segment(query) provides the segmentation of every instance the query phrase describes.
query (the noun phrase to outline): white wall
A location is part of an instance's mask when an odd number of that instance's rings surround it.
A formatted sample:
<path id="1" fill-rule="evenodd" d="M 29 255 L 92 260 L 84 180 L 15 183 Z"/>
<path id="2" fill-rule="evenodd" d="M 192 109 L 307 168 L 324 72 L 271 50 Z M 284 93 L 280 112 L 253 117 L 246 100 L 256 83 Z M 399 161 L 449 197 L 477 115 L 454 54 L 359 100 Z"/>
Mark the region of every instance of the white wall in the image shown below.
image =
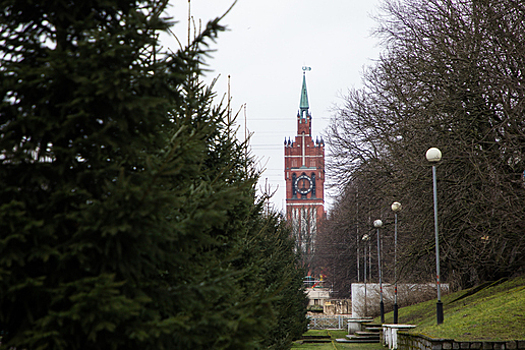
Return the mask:
<path id="1" fill-rule="evenodd" d="M 359 283 L 353 283 L 351 287 L 352 303 L 352 317 L 356 317 L 375 316 L 380 314 L 380 301 L 379 284 L 367 283 L 365 288 L 365 284 Z M 401 307 L 437 298 L 436 284 L 428 283 L 430 284 L 398 284 L 398 306 Z M 392 285 L 383 283 L 383 298 L 386 312 L 393 310 L 394 298 L 394 286 Z M 443 295 L 449 292 L 449 284 L 441 284 L 441 291 Z"/>

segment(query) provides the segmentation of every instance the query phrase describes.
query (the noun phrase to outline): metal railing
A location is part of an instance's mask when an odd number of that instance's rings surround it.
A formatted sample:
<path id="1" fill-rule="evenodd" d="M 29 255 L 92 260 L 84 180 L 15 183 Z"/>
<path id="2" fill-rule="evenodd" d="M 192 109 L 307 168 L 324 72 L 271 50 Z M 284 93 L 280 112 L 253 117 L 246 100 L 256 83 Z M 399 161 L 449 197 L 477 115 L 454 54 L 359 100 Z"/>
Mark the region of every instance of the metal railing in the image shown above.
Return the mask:
<path id="1" fill-rule="evenodd" d="M 347 328 L 348 320 L 349 317 L 344 316 L 320 317 L 314 316 L 316 317 L 309 317 L 310 321 L 308 325 L 308 329 L 336 329 L 341 330 Z"/>

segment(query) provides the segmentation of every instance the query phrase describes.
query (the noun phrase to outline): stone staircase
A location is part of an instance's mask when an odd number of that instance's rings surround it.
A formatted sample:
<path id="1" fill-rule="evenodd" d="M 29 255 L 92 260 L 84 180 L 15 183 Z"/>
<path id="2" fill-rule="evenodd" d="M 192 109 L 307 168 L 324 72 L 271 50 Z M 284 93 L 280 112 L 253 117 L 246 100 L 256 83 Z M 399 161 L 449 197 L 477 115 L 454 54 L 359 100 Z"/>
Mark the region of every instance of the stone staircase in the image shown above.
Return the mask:
<path id="1" fill-rule="evenodd" d="M 358 331 L 351 335 L 347 335 L 346 338 L 342 338 L 336 339 L 336 342 L 343 343 L 380 343 L 380 335 L 382 328 L 380 324 L 375 324 L 367 323 L 369 324 L 363 324 L 364 331 Z"/>

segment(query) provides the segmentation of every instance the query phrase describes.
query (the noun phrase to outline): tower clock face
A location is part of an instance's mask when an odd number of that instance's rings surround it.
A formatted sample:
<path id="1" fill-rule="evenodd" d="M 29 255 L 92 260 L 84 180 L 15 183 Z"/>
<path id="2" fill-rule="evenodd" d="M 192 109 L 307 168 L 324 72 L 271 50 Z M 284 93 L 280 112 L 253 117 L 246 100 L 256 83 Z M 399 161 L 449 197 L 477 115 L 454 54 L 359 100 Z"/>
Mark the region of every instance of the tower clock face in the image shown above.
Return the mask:
<path id="1" fill-rule="evenodd" d="M 300 175 L 296 180 L 294 185 L 296 189 L 297 192 L 303 195 L 305 195 L 311 191 L 313 186 L 313 184 L 310 178 L 306 175 Z"/>

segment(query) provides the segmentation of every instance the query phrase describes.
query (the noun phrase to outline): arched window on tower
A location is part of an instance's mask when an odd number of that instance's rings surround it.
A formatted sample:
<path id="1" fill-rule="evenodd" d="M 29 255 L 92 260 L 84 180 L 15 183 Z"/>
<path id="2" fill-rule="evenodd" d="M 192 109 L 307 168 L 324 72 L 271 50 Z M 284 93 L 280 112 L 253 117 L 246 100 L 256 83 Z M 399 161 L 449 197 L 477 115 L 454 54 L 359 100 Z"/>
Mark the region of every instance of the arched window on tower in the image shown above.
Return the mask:
<path id="1" fill-rule="evenodd" d="M 312 188 L 311 193 L 311 198 L 316 198 L 316 182 L 315 173 L 313 173 L 311 174 Z"/>
<path id="2" fill-rule="evenodd" d="M 297 197 L 295 184 L 296 182 L 296 175 L 294 172 L 292 175 L 292 198 L 296 198 Z"/>

